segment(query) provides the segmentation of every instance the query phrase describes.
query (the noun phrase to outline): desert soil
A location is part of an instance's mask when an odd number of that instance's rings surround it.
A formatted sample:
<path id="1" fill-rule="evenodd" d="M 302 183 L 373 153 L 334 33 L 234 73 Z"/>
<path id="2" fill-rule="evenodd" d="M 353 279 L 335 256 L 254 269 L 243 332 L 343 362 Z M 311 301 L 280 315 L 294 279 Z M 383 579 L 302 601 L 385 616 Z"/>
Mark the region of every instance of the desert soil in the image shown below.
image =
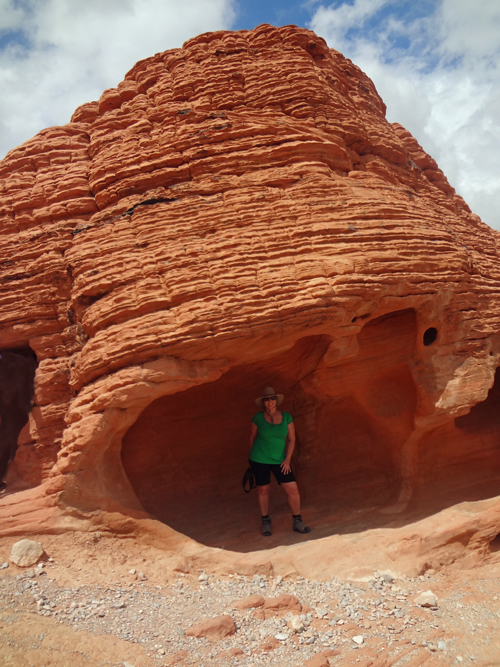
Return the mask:
<path id="1" fill-rule="evenodd" d="M 309 667 L 349 665 L 383 667 L 458 665 L 500 665 L 500 563 L 491 563 L 473 570 L 449 569 L 413 578 L 394 579 L 389 572 L 376 573 L 362 581 L 347 581 L 336 578 L 314 582 L 303 578 L 217 576 L 168 559 L 162 551 L 129 539 L 103 534 L 70 533 L 63 535 L 30 537 L 43 543 L 47 556 L 44 562 L 28 569 L 11 564 L 0 570 L 0 665 L 7 667 L 110 667 L 217 666 L 302 666 L 311 660 Z M 302 613 L 283 610 L 280 615 L 265 619 L 261 609 L 236 610 L 232 603 L 255 593 L 269 599 L 287 593 L 296 596 L 303 606 Z M 226 614 L 234 620 L 237 629 L 234 635 L 222 640 L 197 639 L 184 634 L 194 623 Z M 417 606 L 415 596 L 430 589 L 438 598 L 434 609 Z M 20 537 L 0 540 L 0 565 L 9 561 L 10 548 Z M 293 633 L 286 624 L 292 615 L 300 615 L 305 629 Z"/>

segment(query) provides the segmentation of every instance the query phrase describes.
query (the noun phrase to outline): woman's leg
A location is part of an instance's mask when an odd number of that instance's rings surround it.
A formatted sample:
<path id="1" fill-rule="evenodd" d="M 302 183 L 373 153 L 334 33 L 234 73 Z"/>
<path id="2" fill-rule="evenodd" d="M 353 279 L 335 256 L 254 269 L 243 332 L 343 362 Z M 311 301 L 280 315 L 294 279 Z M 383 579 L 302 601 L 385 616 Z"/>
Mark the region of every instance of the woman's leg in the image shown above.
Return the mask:
<path id="1" fill-rule="evenodd" d="M 261 516 L 267 516 L 269 513 L 269 502 L 270 484 L 265 485 L 261 486 L 257 486 L 259 507 L 261 512 Z"/>
<path id="2" fill-rule="evenodd" d="M 272 536 L 271 519 L 269 515 L 269 500 L 270 484 L 266 485 L 258 486 L 258 495 L 259 505 L 261 513 L 262 519 L 261 531 L 263 536 Z"/>
<path id="3" fill-rule="evenodd" d="M 264 536 L 272 536 L 271 519 L 269 515 L 270 474 L 272 468 L 267 464 L 263 464 L 250 460 L 250 465 L 254 474 L 257 486 L 259 507 L 261 512 L 262 522 L 261 531 Z"/>
<path id="4" fill-rule="evenodd" d="M 300 495 L 298 487 L 297 482 L 293 482 L 283 483 L 281 485 L 287 494 L 288 500 L 289 505 L 291 509 L 293 515 L 300 515 L 300 507 L 301 503 L 300 499 Z"/>
<path id="5" fill-rule="evenodd" d="M 310 533 L 310 528 L 304 524 L 300 512 L 300 495 L 297 483 L 295 482 L 282 483 L 283 488 L 287 494 L 290 507 L 292 511 L 293 519 L 293 530 L 300 533 Z"/>

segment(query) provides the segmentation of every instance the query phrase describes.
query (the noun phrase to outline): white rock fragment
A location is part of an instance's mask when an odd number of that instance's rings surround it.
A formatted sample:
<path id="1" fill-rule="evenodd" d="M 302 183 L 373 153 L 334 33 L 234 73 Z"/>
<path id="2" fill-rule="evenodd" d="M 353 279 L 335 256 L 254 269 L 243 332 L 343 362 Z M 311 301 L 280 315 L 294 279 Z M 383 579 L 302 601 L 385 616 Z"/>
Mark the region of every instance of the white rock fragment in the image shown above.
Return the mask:
<path id="1" fill-rule="evenodd" d="M 130 572 L 128 573 L 132 575 L 136 574 L 136 570 L 135 569 L 131 569 L 127 572 Z"/>
<path id="2" fill-rule="evenodd" d="M 203 572 L 199 575 L 198 580 L 201 582 L 207 581 L 209 577 L 208 576 L 205 572 Z"/>
<path id="3" fill-rule="evenodd" d="M 285 641 L 288 639 L 288 635 L 285 633 L 279 633 L 275 635 L 275 639 L 279 641 Z"/>
<path id="4" fill-rule="evenodd" d="M 39 559 L 43 556 L 44 551 L 41 543 L 26 539 L 23 539 L 13 545 L 10 556 L 10 561 L 21 567 L 29 567 L 35 565 Z"/>
<path id="5" fill-rule="evenodd" d="M 9 567 L 9 563 L 8 562 L 4 562 L 0 567 L 0 569 L 5 569 Z"/>
<path id="6" fill-rule="evenodd" d="M 288 620 L 287 624 L 287 627 L 294 632 L 302 632 L 305 628 L 305 627 L 304 623 L 300 617 L 300 616 L 295 615 L 297 616 L 293 616 Z"/>
<path id="7" fill-rule="evenodd" d="M 437 607 L 437 596 L 430 590 L 428 590 L 419 594 L 415 599 L 415 604 L 421 607 Z"/>
<path id="8" fill-rule="evenodd" d="M 357 636 L 353 636 L 353 641 L 358 645 L 362 645 L 364 641 L 364 640 L 363 636 L 359 635 Z"/>

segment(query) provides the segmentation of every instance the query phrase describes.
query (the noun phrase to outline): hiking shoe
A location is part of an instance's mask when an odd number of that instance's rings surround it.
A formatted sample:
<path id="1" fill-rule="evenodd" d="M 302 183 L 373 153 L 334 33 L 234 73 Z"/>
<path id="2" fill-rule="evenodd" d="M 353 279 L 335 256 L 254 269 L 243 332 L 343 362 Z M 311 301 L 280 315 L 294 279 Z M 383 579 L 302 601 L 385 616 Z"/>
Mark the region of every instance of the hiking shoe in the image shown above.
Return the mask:
<path id="1" fill-rule="evenodd" d="M 271 518 L 262 518 L 262 535 L 265 536 L 270 536 L 272 535 L 271 524 Z"/>
<path id="2" fill-rule="evenodd" d="M 310 527 L 306 526 L 303 521 L 301 515 L 297 515 L 299 516 L 293 518 L 293 531 L 298 532 L 304 534 L 308 533 L 311 531 Z"/>

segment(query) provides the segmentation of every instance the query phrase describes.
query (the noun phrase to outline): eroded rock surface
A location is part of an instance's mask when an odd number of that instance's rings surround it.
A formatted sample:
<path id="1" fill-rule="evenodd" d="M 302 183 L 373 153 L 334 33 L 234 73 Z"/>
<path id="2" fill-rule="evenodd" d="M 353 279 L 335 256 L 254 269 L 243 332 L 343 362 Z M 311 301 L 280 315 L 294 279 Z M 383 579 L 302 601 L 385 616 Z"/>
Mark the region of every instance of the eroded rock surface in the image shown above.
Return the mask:
<path id="1" fill-rule="evenodd" d="M 366 75 L 312 32 L 290 26 L 276 29 L 266 24 L 252 31 L 210 33 L 138 63 L 118 86 L 77 110 L 68 126 L 47 129 L 9 154 L 0 164 L 0 349 L 32 350 L 37 356 L 33 407 L 18 440 L 19 448 L 7 478 L 9 490 L 29 489 L 0 501 L 3 532 L 53 525 L 62 508 L 69 520 L 80 512 L 114 512 L 100 517 L 153 517 L 207 544 L 222 545 L 221 526 L 248 550 L 259 548 L 248 520 L 253 512 L 241 492 L 240 479 L 246 466 L 248 431 L 254 397 L 269 383 L 287 395 L 284 408 L 293 413 L 299 435 L 295 465 L 316 536 L 338 531 L 339 511 L 387 511 L 387 518 L 410 507 L 427 514 L 453 503 L 497 496 L 500 471 L 498 444 L 500 435 L 499 234 L 483 224 L 451 187 L 434 161 L 402 126 L 386 122 L 384 104 Z M 498 534 L 490 520 L 479 535 L 485 547 Z M 473 528 L 455 544 L 458 553 L 475 543 Z"/>
<path id="2" fill-rule="evenodd" d="M 200 623 L 190 627 L 186 631 L 186 636 L 195 637 L 205 637 L 214 640 L 219 640 L 236 632 L 236 627 L 234 622 L 230 616 L 224 615 L 214 618 L 205 620 Z"/>

